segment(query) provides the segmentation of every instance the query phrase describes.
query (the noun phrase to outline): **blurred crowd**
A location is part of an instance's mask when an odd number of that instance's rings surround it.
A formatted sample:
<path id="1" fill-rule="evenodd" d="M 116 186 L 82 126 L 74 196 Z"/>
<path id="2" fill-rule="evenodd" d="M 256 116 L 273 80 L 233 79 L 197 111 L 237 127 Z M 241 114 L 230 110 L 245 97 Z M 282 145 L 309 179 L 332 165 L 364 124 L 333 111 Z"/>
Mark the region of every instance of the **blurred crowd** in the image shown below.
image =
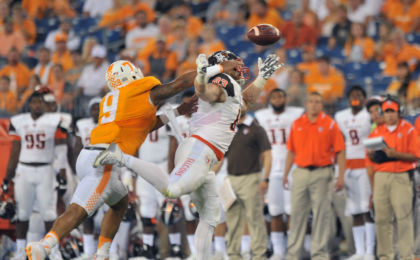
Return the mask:
<path id="1" fill-rule="evenodd" d="M 166 83 L 181 73 L 195 68 L 195 59 L 199 53 L 210 54 L 218 50 L 229 49 L 243 58 L 247 66 L 254 67 L 256 60 L 255 54 L 261 56 L 273 51 L 279 54 L 287 65 L 270 80 L 260 100 L 261 105 L 266 102 L 266 94 L 274 88 L 287 90 L 291 105 L 302 105 L 306 92 L 319 91 L 327 104 L 327 111 L 332 113 L 339 108 L 347 86 L 351 83 L 371 83 L 370 93 L 386 92 L 399 95 L 408 112 L 415 114 L 420 108 L 420 83 L 418 63 L 420 56 L 420 15 L 420 0 L 268 0 L 235 0 L 166 1 L 150 0 L 61 0 L 57 1 L 33 0 L 2 0 L 0 4 L 0 109 L 2 116 L 10 116 L 24 109 L 27 97 L 37 85 L 47 86 L 52 89 L 62 111 L 70 112 L 77 118 L 85 116 L 88 101 L 91 97 L 105 94 L 105 70 L 109 63 L 118 58 L 130 60 L 140 66 L 145 75 L 154 75 Z M 246 39 L 246 30 L 259 23 L 270 23 L 281 31 L 282 41 L 269 47 L 256 46 Z M 376 88 L 375 81 L 384 79 L 387 86 Z M 364 70 L 363 78 L 351 70 Z M 374 70 L 365 69 L 366 64 L 373 64 Z"/>

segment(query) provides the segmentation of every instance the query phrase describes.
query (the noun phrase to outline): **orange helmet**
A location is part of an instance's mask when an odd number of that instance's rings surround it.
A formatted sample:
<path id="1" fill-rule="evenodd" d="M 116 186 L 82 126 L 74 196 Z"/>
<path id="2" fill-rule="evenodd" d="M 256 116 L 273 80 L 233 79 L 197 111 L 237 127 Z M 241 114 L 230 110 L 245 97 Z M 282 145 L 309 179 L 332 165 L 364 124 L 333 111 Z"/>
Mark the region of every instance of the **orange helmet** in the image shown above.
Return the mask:
<path id="1" fill-rule="evenodd" d="M 106 74 L 106 80 L 108 88 L 112 91 L 122 87 L 133 81 L 143 78 L 143 74 L 139 68 L 134 65 L 130 62 L 125 60 L 119 60 L 112 63 L 108 68 Z"/>

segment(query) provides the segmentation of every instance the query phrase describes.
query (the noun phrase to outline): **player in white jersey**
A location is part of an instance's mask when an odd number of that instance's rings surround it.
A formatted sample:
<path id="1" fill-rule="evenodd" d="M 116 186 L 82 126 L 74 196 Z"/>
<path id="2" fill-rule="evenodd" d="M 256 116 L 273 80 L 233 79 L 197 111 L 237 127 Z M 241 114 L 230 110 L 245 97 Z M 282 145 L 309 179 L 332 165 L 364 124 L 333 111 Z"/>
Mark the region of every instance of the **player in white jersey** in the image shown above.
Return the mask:
<path id="1" fill-rule="evenodd" d="M 51 228 L 53 221 L 57 218 L 55 189 L 56 179 L 55 173 L 52 165 L 56 152 L 59 157 L 60 166 L 59 175 L 65 179 L 66 171 L 65 172 L 66 154 L 58 152 L 66 145 L 66 132 L 61 125 L 61 118 L 59 114 L 53 113 L 45 113 L 45 103 L 43 97 L 44 93 L 40 91 L 36 91 L 29 97 L 29 108 L 30 112 L 16 115 L 11 118 L 9 134 L 14 137 L 11 156 L 10 158 L 4 183 L 9 184 L 13 178 L 15 189 L 15 198 L 17 206 L 17 222 L 16 226 L 17 250 L 15 259 L 26 259 L 25 251 L 26 239 L 30 217 L 34 206 L 35 201 L 37 201 L 42 218 L 45 223 L 46 230 Z M 51 256 L 54 259 L 61 259 L 61 255 L 58 251 L 58 247 L 55 247 Z"/>
<path id="2" fill-rule="evenodd" d="M 287 153 L 286 143 L 290 132 L 290 128 L 292 124 L 297 118 L 301 116 L 303 112 L 303 108 L 286 106 L 286 92 L 281 89 L 274 89 L 269 96 L 269 107 L 265 109 L 260 110 L 255 113 L 255 117 L 266 132 L 271 144 L 272 156 L 273 159 L 267 195 L 269 212 L 271 217 L 271 231 L 270 235 L 273 246 L 273 254 L 272 259 L 280 259 L 284 257 L 286 252 L 285 241 L 286 240 L 284 230 L 287 230 L 287 221 L 283 222 L 283 215 L 290 215 L 291 206 L 290 195 L 290 191 L 284 189 L 282 183 L 284 171 L 284 167 Z"/>
<path id="3" fill-rule="evenodd" d="M 336 113 L 335 119 L 339 127 L 345 138 L 346 154 L 345 188 L 346 194 L 346 203 L 345 214 L 353 216 L 353 235 L 355 243 L 356 253 L 350 259 L 356 260 L 359 259 L 375 259 L 374 255 L 375 237 L 375 226 L 369 212 L 369 202 L 371 194 L 371 190 L 368 177 L 365 166 L 365 148 L 362 141 L 368 138 L 371 131 L 370 115 L 364 106 L 366 97 L 366 91 L 360 86 L 356 85 L 351 87 L 347 95 L 349 101 L 350 107 Z"/>
<path id="4" fill-rule="evenodd" d="M 167 174 L 162 171 L 146 169 L 145 162 L 134 157 L 123 153 L 116 145 L 112 145 L 98 156 L 95 163 L 103 165 L 110 163 L 123 164 L 137 173 L 156 187 L 159 191 L 172 198 L 177 198 L 185 194 L 190 194 L 200 216 L 200 220 L 195 233 L 195 241 L 196 257 L 200 260 L 209 259 L 211 243 L 214 229 L 218 223 L 220 215 L 219 211 L 220 207 L 215 176 L 210 170 L 212 166 L 222 159 L 230 144 L 236 132 L 236 126 L 242 109 L 246 110 L 247 106 L 255 102 L 264 87 L 266 81 L 281 65 L 277 56 L 273 54 L 268 56 L 263 62 L 260 57 L 258 63 L 259 73 L 257 79 L 242 91 L 241 83 L 250 71 L 234 53 L 227 51 L 218 51 L 207 58 L 204 54 L 200 54 L 197 59 L 197 74 L 194 85 L 199 100 L 197 112 L 193 114 L 190 124 L 190 136 L 181 143 L 177 150 L 175 158 L 175 167 L 168 180 Z M 228 64 L 232 67 L 222 66 L 221 63 Z"/>

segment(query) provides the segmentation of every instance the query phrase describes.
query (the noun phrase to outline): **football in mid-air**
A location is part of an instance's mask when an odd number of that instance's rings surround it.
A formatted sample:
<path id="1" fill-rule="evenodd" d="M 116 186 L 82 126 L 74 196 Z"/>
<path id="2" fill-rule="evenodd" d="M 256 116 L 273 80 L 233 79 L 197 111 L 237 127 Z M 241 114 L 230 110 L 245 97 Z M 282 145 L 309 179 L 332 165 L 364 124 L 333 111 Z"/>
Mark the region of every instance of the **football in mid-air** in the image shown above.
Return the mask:
<path id="1" fill-rule="evenodd" d="M 250 29 L 247 34 L 248 39 L 254 43 L 258 45 L 262 45 L 263 46 L 272 44 L 278 41 L 281 37 L 280 31 L 277 28 L 270 24 L 258 24 Z"/>

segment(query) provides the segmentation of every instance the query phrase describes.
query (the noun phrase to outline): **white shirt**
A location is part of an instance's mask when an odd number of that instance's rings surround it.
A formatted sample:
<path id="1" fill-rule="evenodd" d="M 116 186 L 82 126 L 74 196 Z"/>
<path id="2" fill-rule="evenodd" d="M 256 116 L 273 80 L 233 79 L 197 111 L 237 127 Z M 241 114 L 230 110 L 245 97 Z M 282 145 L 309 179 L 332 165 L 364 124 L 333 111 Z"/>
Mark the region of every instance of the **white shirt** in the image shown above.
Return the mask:
<path id="1" fill-rule="evenodd" d="M 209 142 L 225 154 L 228 149 L 236 132 L 236 125 L 239 119 L 240 115 L 242 100 L 242 90 L 240 85 L 233 78 L 228 75 L 223 73 L 224 74 L 219 74 L 209 80 L 217 80 L 218 77 L 223 77 L 222 81 L 227 79 L 230 83 L 224 89 L 226 96 L 226 101 L 222 103 L 209 103 L 199 98 L 198 105 L 198 111 L 193 114 L 190 123 L 190 135 L 197 135 Z"/>
<path id="2" fill-rule="evenodd" d="M 293 122 L 303 114 L 304 110 L 303 108 L 289 106 L 285 108 L 285 111 L 277 115 L 272 108 L 268 108 L 260 110 L 255 113 L 255 117 L 258 121 L 260 125 L 264 128 L 266 132 L 271 144 L 272 156 L 273 160 L 272 165 L 272 172 L 283 172 L 286 158 L 287 154 L 287 149 L 286 144 L 290 133 L 290 129 Z"/>
<path id="3" fill-rule="evenodd" d="M 79 79 L 76 86 L 83 89 L 83 94 L 89 96 L 98 96 L 103 89 L 106 85 L 106 81 L 105 77 L 107 69 L 109 65 L 108 62 L 105 61 L 97 68 L 92 64 L 87 65 L 83 70 Z"/>
<path id="4" fill-rule="evenodd" d="M 70 51 L 78 49 L 80 45 L 81 40 L 79 36 L 77 36 L 73 30 L 70 30 L 69 34 L 67 36 L 67 47 Z M 60 31 L 62 30 L 58 29 L 48 33 L 46 40 L 44 45 L 52 52 L 54 52 L 56 49 L 55 41 L 55 37 L 57 33 L 62 32 Z"/>
<path id="5" fill-rule="evenodd" d="M 83 146 L 87 146 L 90 142 L 90 138 L 91 132 L 97 125 L 94 121 L 93 118 L 82 118 L 76 122 L 76 136 L 79 136 L 81 139 Z"/>
<path id="6" fill-rule="evenodd" d="M 19 162 L 34 163 L 32 162 L 41 163 L 53 163 L 55 157 L 54 155 L 55 139 L 56 133 L 58 128 L 62 128 L 61 123 L 61 115 L 58 113 L 45 113 L 36 120 L 33 119 L 30 113 L 23 113 L 12 117 L 9 130 L 9 134 L 19 136 L 21 141 L 21 148 L 19 158 Z"/>
<path id="7" fill-rule="evenodd" d="M 363 144 L 363 140 L 368 138 L 370 134 L 371 130 L 371 126 L 370 115 L 364 107 L 357 115 L 353 115 L 351 108 L 350 108 L 339 111 L 335 115 L 335 120 L 339 127 L 345 138 L 346 154 L 346 159 L 365 159 L 365 148 Z"/>
<path id="8" fill-rule="evenodd" d="M 86 0 L 83 6 L 83 12 L 88 12 L 90 17 L 102 17 L 108 9 L 112 8 L 113 6 L 113 1 L 111 0 Z"/>
<path id="9" fill-rule="evenodd" d="M 126 34 L 125 41 L 126 48 L 131 48 L 140 49 L 146 46 L 147 42 L 152 38 L 157 36 L 159 32 L 159 30 L 157 26 L 153 24 L 149 23 L 145 28 L 141 28 L 138 26 L 131 30 Z"/>

